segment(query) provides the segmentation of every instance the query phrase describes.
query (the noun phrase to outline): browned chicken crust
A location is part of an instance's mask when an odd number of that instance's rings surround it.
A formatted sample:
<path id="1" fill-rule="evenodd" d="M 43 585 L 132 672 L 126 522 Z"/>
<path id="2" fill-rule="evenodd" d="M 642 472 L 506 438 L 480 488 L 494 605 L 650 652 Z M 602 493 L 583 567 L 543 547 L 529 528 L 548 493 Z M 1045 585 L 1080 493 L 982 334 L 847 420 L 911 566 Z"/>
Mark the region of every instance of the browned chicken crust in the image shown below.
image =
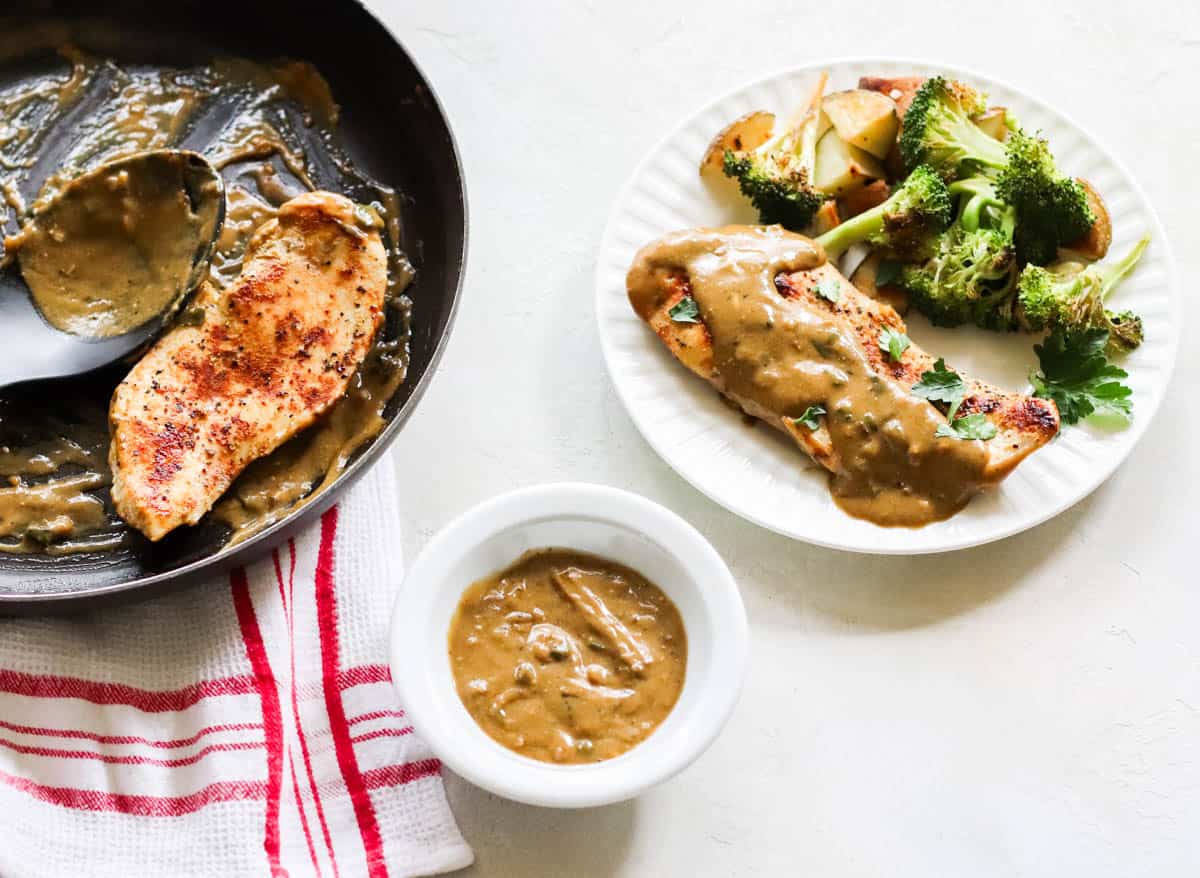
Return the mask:
<path id="1" fill-rule="evenodd" d="M 201 290 L 193 307 L 203 315 L 203 322 L 185 321 L 171 330 L 137 363 L 114 393 L 110 408 L 112 495 L 117 514 L 154 541 L 181 525 L 196 523 L 251 461 L 268 453 L 311 423 L 340 397 L 365 356 L 382 321 L 387 269 L 384 249 L 378 230 L 360 225 L 353 202 L 340 195 L 316 191 L 295 198 L 281 206 L 277 218 L 263 225 L 251 240 L 240 278 L 225 291 Z"/>

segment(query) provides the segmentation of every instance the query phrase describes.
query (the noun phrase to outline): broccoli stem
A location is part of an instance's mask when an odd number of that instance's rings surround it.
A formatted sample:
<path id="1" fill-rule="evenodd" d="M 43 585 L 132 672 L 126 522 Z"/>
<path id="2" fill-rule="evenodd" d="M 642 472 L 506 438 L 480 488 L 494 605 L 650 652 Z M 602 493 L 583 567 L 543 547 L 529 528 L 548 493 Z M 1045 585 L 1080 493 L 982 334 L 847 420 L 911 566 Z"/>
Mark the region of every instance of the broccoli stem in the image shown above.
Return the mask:
<path id="1" fill-rule="evenodd" d="M 968 231 L 976 231 L 980 227 L 981 215 L 984 208 L 990 205 L 1002 206 L 995 194 L 994 186 L 989 181 L 980 177 L 973 177 L 953 182 L 948 188 L 952 196 L 969 195 L 959 217 L 959 224 Z"/>
<path id="2" fill-rule="evenodd" d="M 997 196 L 994 185 L 989 178 L 978 176 L 957 181 L 949 185 L 948 189 L 952 195 L 968 195 L 957 222 L 967 231 L 976 231 L 982 226 L 998 229 L 1011 238 L 1015 225 L 1015 211 Z M 990 210 L 991 216 L 985 215 L 984 210 Z"/>
<path id="3" fill-rule="evenodd" d="M 836 226 L 816 239 L 826 252 L 828 258 L 835 259 L 851 246 L 876 234 L 883 228 L 886 212 L 890 206 L 890 199 Z"/>
<path id="4" fill-rule="evenodd" d="M 785 129 L 773 135 L 766 141 L 751 151 L 750 155 L 761 156 L 768 156 L 774 151 L 782 149 L 794 135 L 793 131 L 789 129 Z"/>
<path id="5" fill-rule="evenodd" d="M 815 167 L 816 159 L 817 132 L 821 114 L 819 100 L 817 106 L 809 110 L 798 129 L 800 147 L 797 151 L 803 168 L 809 169 L 810 176 Z"/>
<path id="6" fill-rule="evenodd" d="M 980 225 L 980 216 L 983 209 L 986 205 L 990 203 L 986 196 L 982 195 L 974 195 L 967 202 L 960 217 L 960 223 L 967 231 L 975 231 L 979 229 Z"/>
<path id="7" fill-rule="evenodd" d="M 1105 300 L 1112 291 L 1132 270 L 1138 262 L 1149 243 L 1150 237 L 1146 235 L 1140 239 L 1124 258 L 1113 264 L 1098 267 L 1102 277 L 1100 299 Z"/>
<path id="8" fill-rule="evenodd" d="M 1005 145 L 1001 142 L 996 140 L 979 128 L 972 121 L 968 120 L 968 124 L 961 126 L 956 132 L 961 139 L 968 152 L 967 159 L 988 167 L 999 169 L 1005 168 L 1008 163 L 1007 151 Z"/>

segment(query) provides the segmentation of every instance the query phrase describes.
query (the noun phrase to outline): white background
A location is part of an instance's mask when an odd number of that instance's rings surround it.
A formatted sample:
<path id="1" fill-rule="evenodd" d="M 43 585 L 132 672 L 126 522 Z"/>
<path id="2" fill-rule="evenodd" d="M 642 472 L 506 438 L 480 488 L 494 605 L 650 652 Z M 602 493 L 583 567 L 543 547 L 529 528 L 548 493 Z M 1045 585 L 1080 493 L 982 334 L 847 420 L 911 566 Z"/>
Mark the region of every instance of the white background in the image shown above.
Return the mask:
<path id="1" fill-rule="evenodd" d="M 470 876 L 695 876 L 1180 876 L 1200 873 L 1200 577 L 1197 573 L 1200 421 L 1200 309 L 1195 288 L 1200 272 L 1200 20 L 1194 4 L 1131 2 L 942 3 L 616 2 L 525 3 L 378 1 L 372 3 L 431 76 L 464 153 L 471 216 L 469 268 L 455 332 L 429 392 L 396 444 L 409 558 L 449 519 L 476 502 L 519 485 L 566 479 L 606 483 L 638 491 L 679 512 L 712 540 L 740 581 L 754 641 L 747 687 L 730 724 L 711 750 L 681 776 L 631 803 L 572 814 L 511 804 L 448 777 L 450 802 L 479 859 Z M 592 308 L 594 252 L 616 192 L 645 152 L 697 108 L 747 80 L 826 56 L 907 54 L 972 67 L 1028 90 L 1066 111 L 1133 169 L 1161 212 L 1179 259 L 1187 320 L 1176 374 L 1156 422 L 1123 468 L 1091 497 L 1050 523 L 1001 543 L 951 555 L 910 558 L 861 557 L 818 549 L 769 534 L 724 512 L 676 477 L 642 441 L 617 400 L 602 366 Z"/>

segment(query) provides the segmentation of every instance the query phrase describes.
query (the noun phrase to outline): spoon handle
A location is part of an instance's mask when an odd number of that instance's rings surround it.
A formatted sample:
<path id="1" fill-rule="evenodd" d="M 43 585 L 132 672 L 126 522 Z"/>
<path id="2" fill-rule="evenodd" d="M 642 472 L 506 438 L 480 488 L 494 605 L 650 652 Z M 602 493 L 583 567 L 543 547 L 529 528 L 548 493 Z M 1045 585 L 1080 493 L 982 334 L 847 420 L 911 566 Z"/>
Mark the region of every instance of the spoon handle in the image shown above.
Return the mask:
<path id="1" fill-rule="evenodd" d="M 129 338 L 119 337 L 94 342 L 58 331 L 48 325 L 37 310 L 18 272 L 11 269 L 0 274 L 0 389 L 27 381 L 87 372 L 111 362 L 130 350 Z"/>

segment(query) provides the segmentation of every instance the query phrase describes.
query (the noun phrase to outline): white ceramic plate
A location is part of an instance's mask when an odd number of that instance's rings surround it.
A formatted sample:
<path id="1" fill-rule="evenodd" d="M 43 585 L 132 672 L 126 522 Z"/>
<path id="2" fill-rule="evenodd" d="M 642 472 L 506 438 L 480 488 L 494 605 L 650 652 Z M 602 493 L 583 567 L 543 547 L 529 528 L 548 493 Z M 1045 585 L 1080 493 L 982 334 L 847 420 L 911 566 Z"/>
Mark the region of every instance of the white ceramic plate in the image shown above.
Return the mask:
<path id="1" fill-rule="evenodd" d="M 644 160 L 617 200 L 599 251 L 597 269 L 597 316 L 605 359 L 617 392 L 646 441 L 684 478 L 715 501 L 747 519 L 791 537 L 829 547 L 869 553 L 913 554 L 955 550 L 1006 537 L 1041 523 L 1082 499 L 1114 471 L 1147 428 L 1160 402 L 1174 363 L 1181 315 L 1177 280 L 1167 238 L 1149 201 L 1131 175 L 1089 135 L 1062 114 L 1025 93 L 983 75 L 946 66 L 896 59 L 846 59 L 814 64 L 775 75 L 734 91 L 688 119 Z M 710 139 L 730 121 L 752 110 L 767 109 L 786 120 L 807 97 L 822 69 L 830 74 L 828 92 L 855 87 L 861 74 L 885 76 L 951 74 L 989 93 L 991 104 L 1010 107 L 1026 130 L 1044 132 L 1063 171 L 1090 180 L 1104 196 L 1113 219 L 1111 258 L 1119 258 L 1146 232 L 1153 240 L 1139 266 L 1112 296 L 1113 307 L 1135 309 L 1144 319 L 1146 341 L 1121 364 L 1130 372 L 1135 417 L 1132 426 L 1115 432 L 1084 424 L 1066 429 L 1056 441 L 1028 458 L 998 489 L 977 498 L 957 517 L 918 529 L 884 528 L 847 516 L 830 500 L 825 477 L 783 435 L 763 426 L 747 427 L 710 387 L 680 366 L 628 306 L 624 277 L 637 249 L 665 232 L 688 227 L 754 221 L 754 212 L 727 186 L 710 186 L 698 176 L 698 163 Z M 941 331 L 911 311 L 906 321 L 914 341 L 962 371 L 1012 390 L 1028 389 L 1027 375 L 1037 366 L 1030 336 L 993 334 L 969 328 Z"/>

